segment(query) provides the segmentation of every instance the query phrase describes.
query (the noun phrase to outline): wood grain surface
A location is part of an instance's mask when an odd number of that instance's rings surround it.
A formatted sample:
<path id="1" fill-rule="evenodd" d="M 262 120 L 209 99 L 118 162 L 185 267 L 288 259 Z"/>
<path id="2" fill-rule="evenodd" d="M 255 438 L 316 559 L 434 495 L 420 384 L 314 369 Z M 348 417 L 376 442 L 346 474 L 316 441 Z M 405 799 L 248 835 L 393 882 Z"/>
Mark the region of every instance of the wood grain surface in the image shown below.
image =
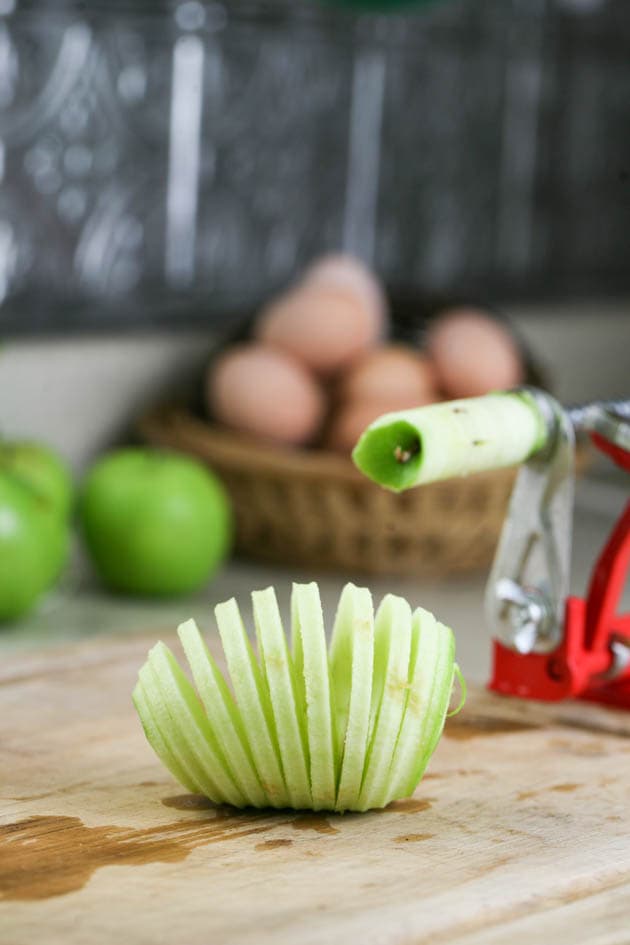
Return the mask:
<path id="1" fill-rule="evenodd" d="M 310 813 L 233 811 L 186 794 L 162 768 L 145 742 L 130 701 L 131 686 L 153 636 L 60 647 L 40 655 L 11 656 L 0 668 L 0 942 L 4 945 L 123 942 L 127 945 L 312 943 L 386 945 L 408 943 L 603 945 L 630 942 L 630 715 L 578 703 L 547 707 L 474 692 L 461 716 L 451 720 L 426 777 L 413 798 L 365 815 L 324 816 Z"/>

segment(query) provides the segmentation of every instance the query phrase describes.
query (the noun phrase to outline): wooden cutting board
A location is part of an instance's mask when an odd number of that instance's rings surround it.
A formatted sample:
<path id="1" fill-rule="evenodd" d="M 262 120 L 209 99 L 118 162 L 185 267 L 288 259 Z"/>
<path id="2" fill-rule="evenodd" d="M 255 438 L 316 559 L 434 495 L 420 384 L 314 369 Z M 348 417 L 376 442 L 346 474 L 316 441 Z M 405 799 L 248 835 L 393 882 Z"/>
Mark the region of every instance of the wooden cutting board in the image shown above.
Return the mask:
<path id="1" fill-rule="evenodd" d="M 413 798 L 371 814 L 337 816 L 214 809 L 176 784 L 158 763 L 145 741 L 128 696 L 150 640 L 136 639 L 94 642 L 4 660 L 0 673 L 0 939 L 3 945 L 121 942 L 130 945 L 233 943 L 248 945 L 312 943 L 452 943 L 473 945 L 630 942 L 630 715 L 580 703 L 546 708 L 474 692 L 461 716 L 450 721 L 428 773 Z"/>

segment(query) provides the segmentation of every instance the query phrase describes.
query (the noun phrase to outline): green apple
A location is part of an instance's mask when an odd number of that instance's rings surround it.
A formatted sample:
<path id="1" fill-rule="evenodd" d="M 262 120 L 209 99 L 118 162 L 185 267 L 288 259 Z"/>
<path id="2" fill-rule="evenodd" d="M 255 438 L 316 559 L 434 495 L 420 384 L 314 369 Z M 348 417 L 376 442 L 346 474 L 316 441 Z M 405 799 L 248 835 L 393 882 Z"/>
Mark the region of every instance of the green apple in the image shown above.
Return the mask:
<path id="1" fill-rule="evenodd" d="M 66 465 L 56 453 L 44 444 L 28 441 L 0 441 L 0 477 L 4 473 L 8 473 L 29 484 L 32 488 L 49 502 L 62 518 L 68 518 L 73 504 L 73 484 L 71 475 Z"/>
<path id="2" fill-rule="evenodd" d="M 171 595 L 189 592 L 202 587 L 228 554 L 232 532 L 230 506 L 223 488 L 215 476 L 200 462 L 182 455 L 143 448 L 126 448 L 110 453 L 97 462 L 85 478 L 79 501 L 79 517 L 88 550 L 97 569 L 105 583 L 113 589 L 125 592 L 152 595 Z"/>
<path id="3" fill-rule="evenodd" d="M 69 532 L 66 524 L 51 501 L 36 491 L 30 484 L 13 474 L 0 470 L 0 620 L 11 620 L 21 616 L 31 609 L 41 595 L 57 578 L 67 557 L 69 542 Z"/>

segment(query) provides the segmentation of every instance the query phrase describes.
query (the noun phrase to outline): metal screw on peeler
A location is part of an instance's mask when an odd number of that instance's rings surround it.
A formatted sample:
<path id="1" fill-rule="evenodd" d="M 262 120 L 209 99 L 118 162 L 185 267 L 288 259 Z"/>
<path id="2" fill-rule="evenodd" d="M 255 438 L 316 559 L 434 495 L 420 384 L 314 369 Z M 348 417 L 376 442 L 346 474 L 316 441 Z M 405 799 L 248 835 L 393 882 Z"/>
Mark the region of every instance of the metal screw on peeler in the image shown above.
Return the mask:
<path id="1" fill-rule="evenodd" d="M 554 620 L 549 601 L 538 588 L 524 587 L 509 578 L 503 578 L 498 583 L 496 589 L 497 598 L 506 605 L 512 630 L 511 639 L 514 649 L 523 654 L 531 652 L 536 649 L 540 650 L 541 644 L 553 648 L 557 642 L 557 635 L 554 631 Z"/>

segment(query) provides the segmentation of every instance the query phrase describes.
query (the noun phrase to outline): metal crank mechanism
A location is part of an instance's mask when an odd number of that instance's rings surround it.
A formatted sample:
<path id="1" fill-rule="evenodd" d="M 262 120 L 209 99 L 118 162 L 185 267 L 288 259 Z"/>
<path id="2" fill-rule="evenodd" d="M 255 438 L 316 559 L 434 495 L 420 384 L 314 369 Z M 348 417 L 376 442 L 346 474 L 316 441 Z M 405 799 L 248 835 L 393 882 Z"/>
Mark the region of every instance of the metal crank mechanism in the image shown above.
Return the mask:
<path id="1" fill-rule="evenodd" d="M 610 402 L 565 409 L 546 392 L 529 388 L 546 420 L 548 431 L 546 446 L 520 468 L 487 586 L 485 608 L 494 638 L 494 666 L 490 688 L 504 694 L 544 700 L 578 697 L 630 708 L 630 615 L 616 613 L 630 565 L 630 501 L 612 532 L 594 568 L 586 598 L 569 596 L 574 480 L 574 444 L 576 431 L 589 433 L 596 447 L 630 472 L 630 401 Z"/>

